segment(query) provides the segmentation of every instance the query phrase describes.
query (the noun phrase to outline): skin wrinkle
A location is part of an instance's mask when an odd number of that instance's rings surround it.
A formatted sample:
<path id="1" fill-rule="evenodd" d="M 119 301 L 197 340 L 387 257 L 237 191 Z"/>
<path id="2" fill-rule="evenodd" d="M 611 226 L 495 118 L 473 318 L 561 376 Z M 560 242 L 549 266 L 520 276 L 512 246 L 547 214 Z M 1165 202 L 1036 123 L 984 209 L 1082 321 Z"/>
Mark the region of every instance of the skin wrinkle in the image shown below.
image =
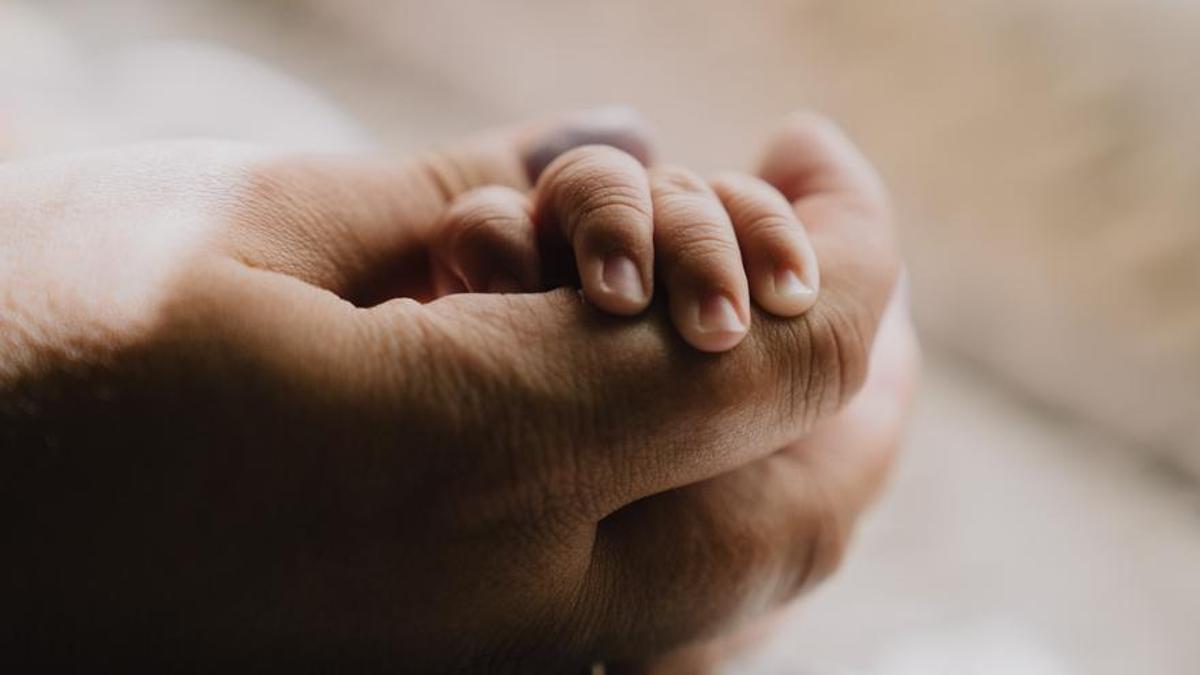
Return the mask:
<path id="1" fill-rule="evenodd" d="M 447 205 L 455 196 L 463 191 L 464 182 L 457 172 L 455 164 L 442 155 L 435 153 L 430 153 L 418 159 L 416 163 L 419 173 L 428 185 L 433 187 L 436 194 L 440 196 L 440 202 Z"/>
<path id="2" fill-rule="evenodd" d="M 674 280 L 679 281 L 685 278 L 698 276 L 708 268 L 700 262 L 724 258 L 740 259 L 740 255 L 736 242 L 721 236 L 722 226 L 697 221 L 693 228 L 686 233 L 672 237 L 672 253 L 668 260 L 675 269 Z M 721 287 L 713 290 L 730 291 L 730 288 Z"/>
<path id="3" fill-rule="evenodd" d="M 615 419 L 624 419 L 628 413 L 626 398 L 618 393 L 599 390 L 591 381 L 577 381 L 570 373 L 597 373 L 621 369 L 615 380 L 633 382 L 637 374 L 621 364 L 606 363 L 599 355 L 586 350 L 576 350 L 550 362 L 566 364 L 569 357 L 576 364 L 575 368 L 558 370 L 552 381 L 560 382 L 563 389 L 576 399 L 573 409 L 586 415 L 567 415 L 562 446 L 568 450 L 565 460 L 568 464 L 572 498 L 584 522 L 593 522 L 606 508 L 601 506 L 613 498 L 603 496 L 611 492 L 593 486 L 601 485 L 624 484 L 626 471 L 633 470 L 632 465 L 621 460 L 632 455 L 643 438 L 624 432 L 625 426 L 611 423 Z M 596 324 L 597 330 L 605 330 L 605 323 L 611 327 L 612 319 L 599 315 L 580 301 L 573 293 L 569 293 L 570 302 L 578 304 L 584 321 Z M 568 439 L 585 439 L 583 443 L 571 443 Z"/>
<path id="4" fill-rule="evenodd" d="M 585 220 L 594 209 L 607 206 L 623 207 L 635 211 L 641 216 L 649 217 L 653 214 L 646 210 L 648 191 L 647 187 L 634 179 L 629 182 L 614 182 L 618 178 L 623 181 L 628 179 L 603 167 L 600 167 L 586 175 L 565 170 L 558 173 L 554 183 L 557 187 L 553 203 L 570 218 Z M 580 163 L 586 160 L 575 160 Z"/>
<path id="5" fill-rule="evenodd" d="M 663 249 L 662 260 L 666 272 L 671 311 L 677 325 L 690 336 L 689 341 L 711 350 L 714 342 L 696 331 L 695 321 L 702 298 L 714 293 L 724 295 L 734 303 L 734 311 L 742 322 L 750 320 L 748 290 L 742 263 L 742 254 L 730 216 L 716 193 L 703 181 L 691 172 L 674 167 L 652 170 L 651 182 L 659 227 L 655 234 L 656 245 Z M 721 343 L 731 347 L 741 338 L 730 344 L 722 338 Z"/>
<path id="6" fill-rule="evenodd" d="M 823 323 L 830 355 L 821 361 L 825 367 L 820 371 L 830 375 L 823 380 L 832 386 L 832 392 L 828 386 L 822 388 L 822 396 L 815 400 L 819 401 L 818 410 L 840 409 L 861 384 L 862 377 L 855 377 L 853 367 L 861 371 L 853 361 L 852 353 L 847 347 L 847 340 L 843 330 L 838 326 L 846 326 L 845 322 L 825 317 Z M 849 381 L 853 376 L 854 382 Z"/>
<path id="7" fill-rule="evenodd" d="M 467 427 L 479 425 L 507 435 L 495 438 L 500 453 L 495 460 L 507 470 L 489 470 L 487 465 L 464 465 L 451 473 L 472 472 L 481 474 L 468 491 L 490 492 L 489 486 L 528 486 L 517 489 L 530 508 L 546 500 L 569 509 L 574 502 L 573 486 L 578 482 L 579 472 L 569 466 L 570 453 L 563 454 L 562 449 L 571 447 L 570 437 L 590 438 L 590 428 L 575 434 L 567 432 L 548 441 L 561 447 L 543 447 L 532 442 L 541 436 L 533 432 L 540 428 L 529 416 L 529 410 L 553 410 L 560 406 L 561 395 L 554 393 L 555 385 L 543 375 L 540 368 L 530 366 L 524 354 L 507 352 L 492 354 L 490 349 L 479 350 L 476 346 L 497 344 L 491 335 L 463 333 L 448 326 L 439 330 L 440 336 L 426 337 L 435 344 L 460 343 L 451 362 L 472 364 L 464 377 L 475 384 L 476 395 L 467 401 L 460 400 L 450 404 L 469 411 L 484 410 L 506 400 L 515 400 L 517 405 L 499 413 L 490 413 Z M 496 312 L 493 317 L 501 325 L 516 326 L 518 311 Z M 578 398 L 587 388 L 574 387 L 569 389 L 573 407 L 580 406 Z M 493 324 L 489 321 L 475 321 L 476 330 Z M 537 486 L 556 486 L 556 495 Z M 571 416 L 555 415 L 561 423 L 567 423 Z M 519 297 L 505 298 L 505 303 L 520 303 Z"/>
<path id="8" fill-rule="evenodd" d="M 235 258 L 249 267 L 272 271 L 280 271 L 313 282 L 323 279 L 335 279 L 340 272 L 327 261 L 342 259 L 348 249 L 340 251 L 340 255 L 334 255 L 313 233 L 317 226 L 317 209 L 287 188 L 286 181 L 262 171 L 252 182 L 238 220 L 248 233 L 262 239 L 262 244 L 233 246 L 231 252 Z M 276 226 L 284 219 L 285 212 L 289 225 L 296 226 L 285 228 Z M 337 227 L 337 222 L 323 221 L 319 227 Z M 265 253 L 273 257 L 260 257 Z"/>
<path id="9" fill-rule="evenodd" d="M 657 186 L 654 193 L 656 214 L 659 218 L 679 220 L 690 220 L 700 216 L 700 221 L 694 223 L 697 229 L 727 231 L 731 229 L 729 216 L 722 208 L 714 193 L 677 192 Z M 682 254 L 676 257 L 686 257 Z"/>
<path id="10" fill-rule="evenodd" d="M 814 335 L 813 320 L 814 313 L 810 311 L 800 318 L 806 328 L 806 333 L 809 337 L 805 351 L 808 356 L 807 365 L 802 392 L 799 394 L 806 403 L 822 400 L 825 387 L 823 372 L 819 367 L 819 354 L 812 336 Z M 808 407 L 804 407 L 806 418 L 804 422 L 806 428 L 812 428 L 815 423 L 819 406 L 812 406 L 811 411 Z M 790 400 L 796 401 L 797 392 L 793 389 L 790 393 Z M 794 388 L 796 381 L 800 378 L 790 378 Z"/>
<path id="11" fill-rule="evenodd" d="M 637 475 L 645 463 L 626 461 L 633 457 L 648 457 L 645 446 L 656 441 L 637 433 L 630 433 L 625 430 L 633 428 L 612 421 L 637 417 L 637 411 L 630 409 L 630 400 L 619 392 L 600 392 L 587 383 L 581 383 L 580 389 L 586 396 L 584 409 L 592 413 L 574 433 L 593 440 L 590 447 L 583 447 L 578 450 L 594 457 L 587 464 L 577 459 L 577 481 L 585 490 L 585 514 L 594 521 L 604 518 L 629 497 L 618 498 L 613 494 L 612 485 L 632 485 L 641 477 Z M 636 382 L 639 374 L 636 369 L 623 363 L 605 363 L 597 356 L 587 355 L 587 372 L 619 369 L 618 381 Z M 595 486 L 607 485 L 607 490 Z"/>
<path id="12" fill-rule="evenodd" d="M 624 201 L 614 196 L 614 191 L 607 191 L 603 196 L 594 196 L 593 200 L 572 210 L 566 221 L 570 239 L 576 250 L 585 249 L 597 252 L 602 256 L 629 251 L 637 235 L 636 231 L 625 228 L 614 228 L 610 226 L 619 223 L 631 223 L 646 220 L 650 217 L 645 210 L 632 201 Z"/>
<path id="13" fill-rule="evenodd" d="M 635 160 L 622 152 L 611 148 L 597 149 L 595 154 L 588 154 L 589 147 L 574 150 L 564 155 L 549 168 L 539 183 L 539 193 L 543 192 L 543 186 L 554 186 L 546 202 L 554 215 L 565 214 L 561 222 L 565 239 L 576 244 L 581 224 L 592 222 L 621 222 L 628 217 L 632 222 L 646 221 L 653 216 L 649 211 L 649 190 L 647 184 L 615 182 L 614 177 L 629 175 L 645 175 Z"/>
<path id="14" fill-rule="evenodd" d="M 396 238 L 354 227 L 352 223 L 366 221 L 385 222 L 421 205 L 411 205 L 388 199 L 361 199 L 362 186 L 354 186 L 342 175 L 336 174 L 321 162 L 344 163 L 345 171 L 362 172 L 367 168 L 367 163 L 337 158 L 310 158 L 287 165 L 265 164 L 256 168 L 245 202 L 260 211 L 259 205 L 269 205 L 269 211 L 247 214 L 241 221 L 246 232 L 256 232 L 268 242 L 266 246 L 243 243 L 231 248 L 241 256 L 243 251 L 270 251 L 274 257 L 268 260 L 253 260 L 252 265 L 286 272 L 319 286 L 330 287 L 343 297 L 354 300 L 363 294 L 349 280 L 363 276 L 363 271 L 378 267 L 391 255 L 395 255 Z M 320 184 L 320 191 L 298 190 L 295 185 Z"/>
<path id="15" fill-rule="evenodd" d="M 563 445 L 559 447 L 538 447 L 548 443 L 544 439 L 540 444 L 535 441 L 539 436 L 533 423 L 533 411 L 550 409 L 558 395 L 554 394 L 554 386 L 545 387 L 538 368 L 524 355 L 518 354 L 513 356 L 519 364 L 513 371 L 520 374 L 521 390 L 527 393 L 519 398 L 525 402 L 509 412 L 510 419 L 517 420 L 511 438 L 501 446 L 508 449 L 508 479 L 511 484 L 521 486 L 519 491 L 526 503 L 525 512 L 532 516 L 531 522 L 541 522 L 551 534 L 578 531 L 582 523 L 586 523 L 579 488 L 583 474 L 574 453 L 562 449 L 571 447 L 564 442 L 567 437 L 590 438 L 585 432 L 577 435 L 568 431 L 562 434 Z M 515 313 L 508 315 L 507 320 L 513 323 L 518 321 Z"/>
<path id="16" fill-rule="evenodd" d="M 750 239 L 756 242 L 768 242 L 777 246 L 786 241 L 787 232 L 793 230 L 793 224 L 784 217 L 773 213 L 761 213 L 751 218 L 743 220 L 743 226 Z"/>

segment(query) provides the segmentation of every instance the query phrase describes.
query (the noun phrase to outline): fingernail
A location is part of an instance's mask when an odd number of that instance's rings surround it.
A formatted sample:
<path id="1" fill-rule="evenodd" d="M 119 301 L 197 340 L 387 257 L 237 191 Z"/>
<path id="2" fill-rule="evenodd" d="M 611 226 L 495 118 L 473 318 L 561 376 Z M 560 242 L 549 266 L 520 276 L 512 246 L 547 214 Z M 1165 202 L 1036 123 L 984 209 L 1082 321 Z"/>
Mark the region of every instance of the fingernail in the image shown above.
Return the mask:
<path id="1" fill-rule="evenodd" d="M 645 299 L 645 291 L 638 268 L 629 257 L 622 255 L 617 255 L 608 258 L 603 265 L 601 282 L 607 291 L 635 303 L 642 303 Z"/>
<path id="2" fill-rule="evenodd" d="M 505 275 L 499 275 L 494 277 L 489 281 L 488 288 L 488 292 L 492 293 L 507 294 L 521 293 L 523 289 L 515 278 Z"/>
<path id="3" fill-rule="evenodd" d="M 556 128 L 548 131 L 526 154 L 526 168 L 530 181 L 534 182 L 554 159 L 568 150 L 585 145 L 608 145 L 627 152 L 646 165 L 650 160 L 652 131 L 648 123 L 632 108 L 625 106 L 608 106 L 581 113 L 565 121 Z"/>
<path id="4" fill-rule="evenodd" d="M 790 304 L 800 305 L 811 302 L 815 297 L 817 292 L 814 288 L 802 281 L 800 277 L 793 269 L 785 267 L 777 270 L 773 278 L 773 290 L 776 297 Z"/>
<path id="5" fill-rule="evenodd" d="M 746 327 L 729 298 L 721 294 L 712 294 L 698 305 L 698 329 L 704 333 L 741 333 L 745 331 Z"/>

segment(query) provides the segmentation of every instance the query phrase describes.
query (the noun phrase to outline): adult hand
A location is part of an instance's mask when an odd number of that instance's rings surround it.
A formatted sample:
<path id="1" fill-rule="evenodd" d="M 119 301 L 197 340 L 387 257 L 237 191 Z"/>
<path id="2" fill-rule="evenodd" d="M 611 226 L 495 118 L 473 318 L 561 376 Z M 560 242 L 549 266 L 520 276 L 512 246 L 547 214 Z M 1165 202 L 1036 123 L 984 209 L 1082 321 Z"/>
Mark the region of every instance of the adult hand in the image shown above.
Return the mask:
<path id="1" fill-rule="evenodd" d="M 755 316 L 755 330 L 735 352 L 717 357 L 697 353 L 678 340 L 660 310 L 636 320 L 601 317 L 569 290 L 527 295 L 456 295 L 423 305 L 411 301 L 429 293 L 425 245 L 447 199 L 477 184 L 523 187 L 553 147 L 603 139 L 537 127 L 495 134 L 403 165 L 313 158 L 274 158 L 223 144 L 170 144 L 0 166 L 0 407 L 6 548 L 3 629 L 27 658 L 315 668 L 327 664 L 418 669 L 561 669 L 603 659 L 645 656 L 723 626 L 747 607 L 781 602 L 837 556 L 842 541 L 815 523 L 851 512 L 826 508 L 812 514 L 811 534 L 781 527 L 797 518 L 788 481 L 769 481 L 721 508 L 747 514 L 779 510 L 778 524 L 739 532 L 695 528 L 696 514 L 671 507 L 680 488 L 749 466 L 805 434 L 817 419 L 843 405 L 862 383 L 876 328 L 895 278 L 896 260 L 882 190 L 862 158 L 827 124 L 801 118 L 775 141 L 765 177 L 792 198 L 812 237 L 825 279 L 819 304 L 798 321 Z M 610 128 L 615 143 L 635 152 L 645 147 L 637 135 Z M 663 533 L 695 532 L 677 552 L 662 550 Z M 829 476 L 814 462 L 805 479 L 818 486 Z"/>
<path id="2" fill-rule="evenodd" d="M 715 541 L 737 541 L 739 533 L 758 532 L 763 541 L 776 541 L 776 548 L 766 547 L 768 557 L 780 555 L 778 541 L 806 540 L 830 542 L 810 550 L 829 555 L 816 565 L 795 565 L 786 559 L 772 568 L 765 560 L 757 582 L 768 586 L 768 578 L 795 588 L 797 574 L 808 575 L 799 580 L 802 585 L 813 583 L 834 566 L 860 514 L 877 494 L 899 448 L 918 378 L 919 348 L 908 316 L 907 299 L 897 296 L 887 310 L 875 342 L 866 383 L 843 410 L 819 424 L 809 435 L 772 455 L 736 471 L 678 491 L 670 502 L 664 500 L 652 508 L 675 510 L 674 518 L 692 524 L 681 533 L 673 530 L 659 546 L 677 549 L 680 539 L 696 544 L 700 538 L 710 537 Z M 771 642 L 771 636 L 788 630 L 788 611 L 749 606 L 737 622 L 713 638 L 696 641 L 640 662 L 608 663 L 607 675 L 657 675 L 707 673 L 748 657 Z M 739 508 L 737 503 L 755 499 L 756 492 L 764 491 L 779 500 L 764 508 Z"/>

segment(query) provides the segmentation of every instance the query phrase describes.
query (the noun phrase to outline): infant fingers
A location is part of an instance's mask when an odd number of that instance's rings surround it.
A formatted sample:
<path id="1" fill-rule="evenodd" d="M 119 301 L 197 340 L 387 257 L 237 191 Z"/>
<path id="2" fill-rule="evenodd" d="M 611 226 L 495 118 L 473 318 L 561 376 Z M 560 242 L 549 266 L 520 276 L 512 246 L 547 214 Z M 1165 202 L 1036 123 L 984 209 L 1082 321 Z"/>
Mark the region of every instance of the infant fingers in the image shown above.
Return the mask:
<path id="1" fill-rule="evenodd" d="M 713 187 L 731 218 L 737 235 L 754 301 L 765 310 L 780 317 L 793 317 L 804 313 L 816 302 L 819 288 L 819 273 L 816 255 L 805 230 L 791 205 L 775 188 L 760 179 L 748 175 L 728 174 L 713 181 Z"/>
<path id="2" fill-rule="evenodd" d="M 669 310 L 674 324 L 685 340 L 701 351 L 720 352 L 732 349 L 746 336 L 750 321 L 748 290 L 737 239 L 730 218 L 718 197 L 706 182 L 691 172 L 677 167 L 657 167 L 651 170 L 651 184 L 655 213 L 655 244 L 668 297 Z"/>
<path id="3" fill-rule="evenodd" d="M 504 187 L 484 187 L 459 195 L 447 210 L 432 246 L 434 282 L 438 296 L 459 292 L 516 292 L 540 290 L 541 282 L 540 260 L 529 198 L 517 190 Z"/>
<path id="4" fill-rule="evenodd" d="M 547 167 L 538 182 L 535 218 L 539 229 L 545 236 L 563 241 L 573 250 L 581 285 L 588 300 L 604 311 L 624 315 L 638 314 L 649 304 L 653 286 L 653 228 L 651 199 L 646 170 L 630 155 L 608 146 L 585 146 L 564 153 Z"/>

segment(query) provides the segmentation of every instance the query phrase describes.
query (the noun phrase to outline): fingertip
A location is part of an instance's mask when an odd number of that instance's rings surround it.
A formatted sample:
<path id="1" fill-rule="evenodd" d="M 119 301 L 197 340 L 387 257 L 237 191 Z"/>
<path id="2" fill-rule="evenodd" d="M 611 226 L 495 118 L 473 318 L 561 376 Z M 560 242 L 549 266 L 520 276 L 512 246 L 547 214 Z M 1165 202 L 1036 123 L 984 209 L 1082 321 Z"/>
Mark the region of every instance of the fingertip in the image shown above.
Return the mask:
<path id="1" fill-rule="evenodd" d="M 702 352 L 717 353 L 729 351 L 741 343 L 749 331 L 750 315 L 744 300 L 740 302 L 726 293 L 716 292 L 702 295 L 695 298 L 672 300 L 672 317 L 678 331 L 689 344 Z"/>
<path id="2" fill-rule="evenodd" d="M 794 317 L 802 315 L 814 306 L 819 296 L 819 288 L 811 282 L 807 281 L 791 266 L 769 267 L 762 272 L 763 277 L 753 290 L 755 301 L 765 310 L 776 316 L 785 317 Z"/>
<path id="3" fill-rule="evenodd" d="M 819 300 L 821 286 L 819 264 L 811 242 L 802 224 L 797 220 L 793 220 L 786 236 L 766 237 L 756 245 L 748 246 L 757 258 L 749 264 L 761 280 L 753 291 L 756 302 L 765 310 L 780 317 L 797 317 L 809 311 Z"/>
<path id="4" fill-rule="evenodd" d="M 649 305 L 650 299 L 641 269 L 627 254 L 614 254 L 602 259 L 597 259 L 592 265 L 591 273 L 584 276 L 585 294 L 591 302 L 606 311 L 621 315 L 631 316 L 641 313 Z"/>
<path id="5" fill-rule="evenodd" d="M 653 204 L 646 170 L 629 154 L 612 147 L 590 145 L 571 150 L 555 160 L 537 182 L 534 216 L 544 237 L 560 240 L 572 249 L 584 296 L 595 306 L 607 312 L 628 316 L 640 313 L 649 305 L 653 293 L 654 263 L 654 235 Z"/>
<path id="6" fill-rule="evenodd" d="M 816 256 L 805 230 L 791 206 L 776 189 L 761 179 L 741 174 L 722 176 L 714 182 L 714 187 L 730 215 L 744 259 L 751 286 L 751 294 L 756 304 L 773 315 L 790 318 L 803 314 L 815 304 L 819 295 L 820 278 Z"/>

